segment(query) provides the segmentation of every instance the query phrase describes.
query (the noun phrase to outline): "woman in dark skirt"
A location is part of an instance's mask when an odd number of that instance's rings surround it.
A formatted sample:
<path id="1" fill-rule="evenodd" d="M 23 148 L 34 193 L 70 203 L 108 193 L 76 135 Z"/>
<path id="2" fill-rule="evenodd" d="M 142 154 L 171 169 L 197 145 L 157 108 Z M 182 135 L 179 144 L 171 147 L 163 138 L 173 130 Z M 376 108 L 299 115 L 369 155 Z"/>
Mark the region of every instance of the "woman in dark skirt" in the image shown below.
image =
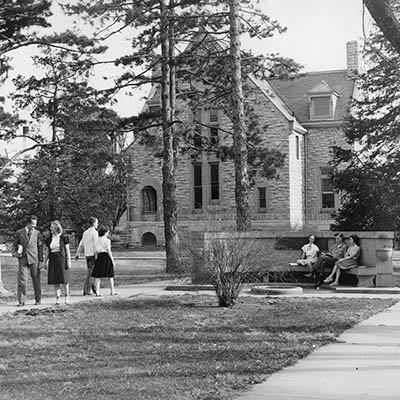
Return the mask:
<path id="1" fill-rule="evenodd" d="M 116 295 L 114 284 L 114 265 L 115 265 L 113 257 L 111 250 L 111 242 L 109 238 L 108 239 L 109 229 L 104 226 L 99 226 L 98 233 L 99 237 L 95 243 L 96 261 L 91 276 L 95 278 L 96 296 L 101 296 L 100 291 L 100 278 L 109 278 L 110 290 L 110 295 Z"/>
<path id="2" fill-rule="evenodd" d="M 56 304 L 59 305 L 60 301 L 61 291 L 60 286 L 64 284 L 65 290 L 65 303 L 70 305 L 69 290 L 69 284 L 71 279 L 70 272 L 71 261 L 69 245 L 69 239 L 67 235 L 63 233 L 62 227 L 59 221 L 56 220 L 51 222 L 50 231 L 51 235 L 44 241 L 48 249 L 45 259 L 44 264 L 48 263 L 48 285 L 54 285 L 54 287 L 56 298 Z"/>

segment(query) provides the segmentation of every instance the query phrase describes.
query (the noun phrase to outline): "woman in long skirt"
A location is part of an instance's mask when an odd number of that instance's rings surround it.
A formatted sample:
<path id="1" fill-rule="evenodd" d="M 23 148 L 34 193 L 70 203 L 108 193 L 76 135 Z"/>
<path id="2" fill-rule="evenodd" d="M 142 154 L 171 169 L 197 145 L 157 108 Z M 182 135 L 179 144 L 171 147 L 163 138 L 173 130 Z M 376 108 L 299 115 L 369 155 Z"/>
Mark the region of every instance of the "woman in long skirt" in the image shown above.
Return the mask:
<path id="1" fill-rule="evenodd" d="M 101 296 L 100 289 L 100 278 L 108 278 L 110 287 L 110 295 L 116 295 L 114 284 L 114 268 L 115 264 L 111 249 L 111 242 L 109 238 L 108 239 L 109 229 L 104 226 L 100 226 L 98 230 L 98 234 L 99 236 L 95 243 L 95 247 L 96 259 L 94 267 L 91 276 L 95 278 L 96 296 Z"/>
<path id="2" fill-rule="evenodd" d="M 54 285 L 54 287 L 56 298 L 56 305 L 60 305 L 61 285 L 64 285 L 65 291 L 65 303 L 70 305 L 69 289 L 69 285 L 71 278 L 70 272 L 71 260 L 69 245 L 69 237 L 65 234 L 59 221 L 56 220 L 51 222 L 50 231 L 51 235 L 44 241 L 48 249 L 45 257 L 44 264 L 46 265 L 48 260 L 48 285 Z"/>

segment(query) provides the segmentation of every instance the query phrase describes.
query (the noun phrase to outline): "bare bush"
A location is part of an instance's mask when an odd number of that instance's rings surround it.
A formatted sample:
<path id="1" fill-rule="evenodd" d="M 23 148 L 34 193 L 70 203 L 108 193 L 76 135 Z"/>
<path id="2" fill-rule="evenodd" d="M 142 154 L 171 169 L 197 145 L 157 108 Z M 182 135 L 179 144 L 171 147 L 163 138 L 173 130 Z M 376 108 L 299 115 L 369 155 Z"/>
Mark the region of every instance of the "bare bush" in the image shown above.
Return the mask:
<path id="1" fill-rule="evenodd" d="M 247 282 L 262 280 L 262 276 L 267 272 L 276 251 L 274 248 L 275 242 L 246 237 L 246 234 L 231 233 L 225 234 L 216 234 L 204 241 L 202 248 L 194 246 L 188 246 L 187 250 L 191 253 L 193 261 L 193 265 L 196 270 L 197 279 L 211 283 L 214 287 L 219 302 L 219 306 L 224 307 L 232 307 L 237 299 L 243 286 Z"/>

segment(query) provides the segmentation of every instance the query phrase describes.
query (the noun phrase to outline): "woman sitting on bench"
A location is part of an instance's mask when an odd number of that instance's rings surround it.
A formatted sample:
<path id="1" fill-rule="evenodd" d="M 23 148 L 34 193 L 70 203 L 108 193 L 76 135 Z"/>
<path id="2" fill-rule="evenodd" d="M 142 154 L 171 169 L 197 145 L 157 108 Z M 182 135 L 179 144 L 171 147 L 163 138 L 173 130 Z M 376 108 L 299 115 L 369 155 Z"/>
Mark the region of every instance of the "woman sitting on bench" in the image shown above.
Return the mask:
<path id="1" fill-rule="evenodd" d="M 349 240 L 349 245 L 346 251 L 344 258 L 339 259 L 336 263 L 331 273 L 324 281 L 324 283 L 330 283 L 330 286 L 336 286 L 339 284 L 339 280 L 342 270 L 347 270 L 357 266 L 358 264 L 358 260 L 360 255 L 361 249 L 359 245 L 359 239 L 357 235 L 350 235 Z"/>
<path id="2" fill-rule="evenodd" d="M 322 252 L 318 258 L 317 262 L 313 266 L 313 273 L 308 276 L 310 277 L 314 275 L 315 279 L 316 287 L 320 286 L 323 282 L 325 278 L 325 269 L 328 267 L 333 268 L 335 263 L 340 259 L 344 258 L 347 248 L 346 244 L 344 242 L 344 235 L 338 232 L 334 234 L 335 238 L 335 243 L 330 247 L 329 252 Z"/>
<path id="3" fill-rule="evenodd" d="M 301 249 L 302 251 L 302 258 L 296 261 L 298 265 L 306 265 L 310 267 L 310 271 L 312 271 L 312 265 L 317 261 L 320 250 L 314 243 L 315 239 L 316 239 L 315 235 L 311 234 L 308 237 L 309 243 L 304 245 Z"/>

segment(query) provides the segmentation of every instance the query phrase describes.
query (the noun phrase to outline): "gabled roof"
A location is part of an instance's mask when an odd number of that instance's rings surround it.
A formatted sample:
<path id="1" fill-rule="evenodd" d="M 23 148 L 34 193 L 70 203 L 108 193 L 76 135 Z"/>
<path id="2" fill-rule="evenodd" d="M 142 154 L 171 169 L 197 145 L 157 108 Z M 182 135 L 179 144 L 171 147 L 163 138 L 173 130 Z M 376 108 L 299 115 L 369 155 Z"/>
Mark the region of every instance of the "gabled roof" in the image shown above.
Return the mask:
<path id="1" fill-rule="evenodd" d="M 284 116 L 290 123 L 291 121 L 294 130 L 300 133 L 305 133 L 307 129 L 304 129 L 296 118 L 291 110 L 287 106 L 276 92 L 274 88 L 270 85 L 269 81 L 265 80 L 258 80 L 250 74 L 248 77 L 262 92 L 275 106 Z"/>
<path id="2" fill-rule="evenodd" d="M 337 95 L 338 95 L 328 84 L 326 81 L 322 80 L 322 81 L 310 90 L 309 89 L 308 94 L 317 94 L 334 93 Z"/>
<path id="3" fill-rule="evenodd" d="M 328 87 L 335 92 L 338 96 L 334 118 L 334 120 L 342 120 L 348 114 L 347 109 L 350 103 L 354 88 L 355 83 L 354 79 L 347 79 L 347 70 L 340 70 L 336 71 L 311 72 L 294 79 L 288 80 L 269 80 L 269 82 L 276 92 L 286 105 L 294 114 L 301 123 L 310 122 L 309 99 L 310 91 L 321 86 L 321 81 L 325 82 L 327 86 L 324 85 L 325 89 Z"/>

